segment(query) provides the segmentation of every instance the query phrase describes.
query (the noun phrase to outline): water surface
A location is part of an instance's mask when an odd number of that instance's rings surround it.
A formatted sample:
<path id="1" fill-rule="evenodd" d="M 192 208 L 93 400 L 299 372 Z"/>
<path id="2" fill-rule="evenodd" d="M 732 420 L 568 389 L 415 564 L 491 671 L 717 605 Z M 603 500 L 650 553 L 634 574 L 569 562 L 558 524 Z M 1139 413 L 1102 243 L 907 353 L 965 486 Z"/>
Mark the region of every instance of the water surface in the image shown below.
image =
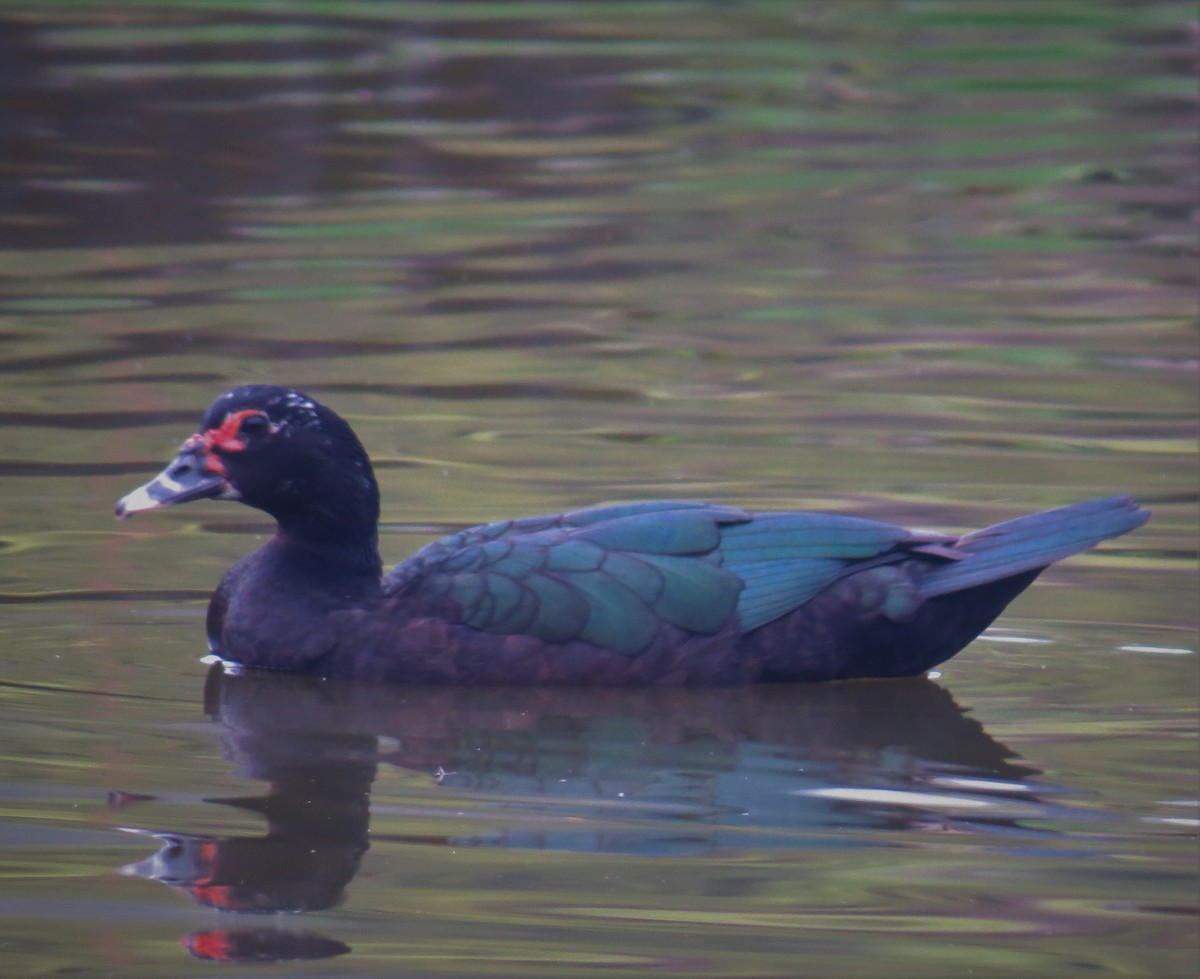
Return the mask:
<path id="1" fill-rule="evenodd" d="M 0 7 L 0 489 L 4 493 L 0 953 L 12 974 L 192 976 L 232 960 L 284 975 L 863 975 L 885 959 L 896 975 L 1193 975 L 1197 972 L 1196 301 L 1196 30 L 1189 3 L 680 3 L 6 4 Z M 248 380 L 301 385 L 351 419 L 377 463 L 384 497 L 384 560 L 396 561 L 441 532 L 487 520 L 637 498 L 701 498 L 765 509 L 810 507 L 956 531 L 1091 496 L 1131 491 L 1155 511 L 1146 528 L 1048 572 L 994 627 L 932 679 L 729 691 L 429 691 L 211 673 L 201 660 L 205 600 L 221 573 L 269 530 L 252 511 L 206 503 L 114 524 L 111 504 L 165 462 L 215 393 Z"/>

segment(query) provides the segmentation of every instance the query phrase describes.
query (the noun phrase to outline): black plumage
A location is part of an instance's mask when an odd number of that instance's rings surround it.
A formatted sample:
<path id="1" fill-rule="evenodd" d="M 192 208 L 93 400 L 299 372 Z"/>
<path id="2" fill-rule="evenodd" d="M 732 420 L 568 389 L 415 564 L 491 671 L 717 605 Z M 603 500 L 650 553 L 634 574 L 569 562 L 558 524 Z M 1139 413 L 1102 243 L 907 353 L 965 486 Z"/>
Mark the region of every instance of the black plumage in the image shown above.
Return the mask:
<path id="1" fill-rule="evenodd" d="M 917 532 L 879 521 L 821 513 L 750 513 L 734 507 L 684 501 L 621 504 L 473 527 L 432 543 L 383 576 L 376 540 L 380 498 L 367 454 L 344 419 L 299 391 L 254 384 L 221 395 L 168 469 L 118 503 L 118 515 L 201 498 L 235 499 L 270 513 L 279 524 L 275 537 L 228 571 L 209 604 L 209 643 L 220 656 L 249 666 L 374 679 L 462 683 L 571 684 L 708 684 L 914 675 L 945 661 L 978 635 L 1047 565 L 1140 526 L 1150 515 L 1127 496 L 1093 500 L 1012 520 L 962 536 Z"/>

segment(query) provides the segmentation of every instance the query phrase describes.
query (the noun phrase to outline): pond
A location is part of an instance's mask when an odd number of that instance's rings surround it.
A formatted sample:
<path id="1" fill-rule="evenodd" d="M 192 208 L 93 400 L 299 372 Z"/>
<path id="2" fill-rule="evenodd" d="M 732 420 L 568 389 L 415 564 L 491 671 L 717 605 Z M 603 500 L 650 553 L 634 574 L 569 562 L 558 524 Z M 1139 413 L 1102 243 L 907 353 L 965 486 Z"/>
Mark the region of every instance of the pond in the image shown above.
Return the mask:
<path id="1" fill-rule="evenodd" d="M 1197 364 L 1196 12 L 1188 2 L 771 2 L 142 3 L 0 5 L 0 484 L 4 505 L 0 688 L 0 956 L 5 974 L 158 977 L 208 975 L 859 976 L 878 970 L 921 976 L 1195 975 L 1197 971 Z M 382 553 L 390 565 L 443 533 L 485 521 L 634 499 L 703 499 L 753 508 L 831 511 L 956 532 L 1089 497 L 1131 492 L 1154 511 L 1150 524 L 1049 570 L 978 640 L 928 678 L 716 690 L 426 689 L 229 672 L 203 662 L 206 599 L 224 570 L 271 531 L 261 513 L 226 503 L 200 503 L 115 523 L 114 501 L 159 470 L 220 390 L 259 380 L 301 386 L 349 418 L 375 460 L 383 496 Z"/>

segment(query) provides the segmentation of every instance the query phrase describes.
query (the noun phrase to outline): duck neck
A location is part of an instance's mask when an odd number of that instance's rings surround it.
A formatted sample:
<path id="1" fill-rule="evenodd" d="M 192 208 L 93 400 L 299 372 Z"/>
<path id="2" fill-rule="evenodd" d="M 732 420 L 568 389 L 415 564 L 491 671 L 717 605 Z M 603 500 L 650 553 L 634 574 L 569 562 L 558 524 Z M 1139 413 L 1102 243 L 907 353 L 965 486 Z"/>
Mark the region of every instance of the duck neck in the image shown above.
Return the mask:
<path id="1" fill-rule="evenodd" d="M 356 519 L 351 507 L 339 512 L 331 511 L 304 514 L 303 519 L 282 517 L 278 519 L 277 539 L 301 561 L 316 571 L 321 577 L 334 582 L 379 585 L 382 573 L 382 563 L 378 549 L 377 519 L 365 520 L 360 513 Z"/>

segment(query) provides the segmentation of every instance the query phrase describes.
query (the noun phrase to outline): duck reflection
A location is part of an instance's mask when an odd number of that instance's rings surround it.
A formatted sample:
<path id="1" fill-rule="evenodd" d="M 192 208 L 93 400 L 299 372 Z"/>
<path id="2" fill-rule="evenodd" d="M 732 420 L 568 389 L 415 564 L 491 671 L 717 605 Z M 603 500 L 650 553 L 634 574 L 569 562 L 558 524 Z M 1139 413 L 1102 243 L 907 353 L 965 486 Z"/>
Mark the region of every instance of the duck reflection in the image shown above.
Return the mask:
<path id="1" fill-rule="evenodd" d="M 233 912 L 315 911 L 336 906 L 368 849 L 371 791 L 382 766 L 389 776 L 377 790 L 375 843 L 496 846 L 691 854 L 729 847 L 878 845 L 853 830 L 964 829 L 1021 832 L 1020 817 L 1043 812 L 1024 780 L 1034 773 L 960 708 L 948 692 L 926 678 L 710 690 L 441 688 L 367 685 L 288 674 L 228 674 L 216 665 L 206 679 L 205 710 L 220 727 L 220 744 L 238 775 L 267 784 L 266 793 L 204 801 L 262 814 L 267 831 L 261 836 L 200 836 L 144 830 L 162 842 L 159 853 L 123 871 L 169 884 L 207 906 Z M 234 958 L 239 944 L 270 958 L 262 930 L 199 933 L 193 953 L 209 958 Z M 272 932 L 291 945 L 313 941 L 294 932 Z"/>

